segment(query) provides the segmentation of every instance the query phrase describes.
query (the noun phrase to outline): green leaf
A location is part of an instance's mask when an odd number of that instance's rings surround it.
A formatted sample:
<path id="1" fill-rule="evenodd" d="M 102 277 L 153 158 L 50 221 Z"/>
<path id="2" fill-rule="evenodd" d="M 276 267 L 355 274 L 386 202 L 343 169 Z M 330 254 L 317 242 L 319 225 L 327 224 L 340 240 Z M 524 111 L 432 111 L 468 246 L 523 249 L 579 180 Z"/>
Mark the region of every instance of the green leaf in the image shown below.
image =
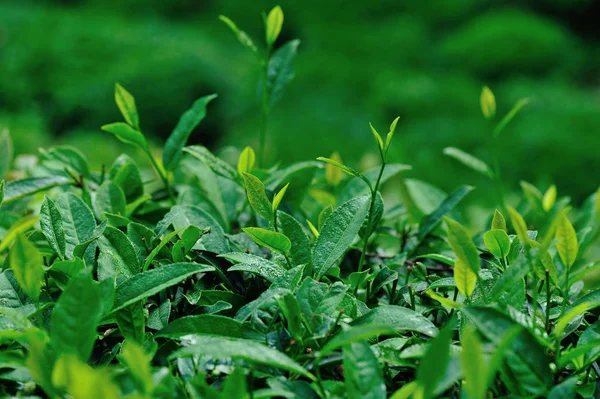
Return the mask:
<path id="1" fill-rule="evenodd" d="M 71 173 L 78 177 L 81 176 L 85 178 L 88 178 L 90 174 L 88 162 L 85 156 L 81 151 L 74 147 L 68 146 L 56 146 L 47 150 L 39 149 L 44 166 L 57 171 L 64 172 L 66 169 L 71 171 Z"/>
<path id="2" fill-rule="evenodd" d="M 133 201 L 140 197 L 144 194 L 144 186 L 139 169 L 132 158 L 124 154 L 118 157 L 114 162 L 111 168 L 109 176 L 111 181 L 123 190 L 123 192 L 128 203 Z"/>
<path id="3" fill-rule="evenodd" d="M 235 264 L 235 265 L 229 268 L 228 271 L 242 271 L 256 274 L 273 283 L 286 274 L 286 269 L 272 261 L 255 255 L 238 252 L 233 252 L 231 253 L 222 254 L 218 256 L 224 258 Z"/>
<path id="4" fill-rule="evenodd" d="M 85 264 L 82 259 L 78 258 L 73 259 L 75 260 L 54 261 L 52 265 L 48 272 L 52 277 L 58 286 L 64 291 L 70 280 L 78 274 L 85 269 Z"/>
<path id="5" fill-rule="evenodd" d="M 101 129 L 107 132 L 112 134 L 121 141 L 125 143 L 129 144 L 141 149 L 147 153 L 149 151 L 146 139 L 142 133 L 131 126 L 125 123 L 121 122 L 117 122 L 101 126 Z"/>
<path id="6" fill-rule="evenodd" d="M 5 186 L 4 203 L 8 203 L 40 192 L 48 190 L 54 187 L 65 185 L 74 183 L 71 179 L 63 176 L 50 176 L 46 177 L 34 177 L 11 181 L 6 183 Z"/>
<path id="7" fill-rule="evenodd" d="M 414 331 L 429 336 L 434 336 L 439 332 L 430 320 L 410 309 L 393 305 L 381 305 L 364 314 L 351 323 L 352 326 L 365 326 L 375 324 L 393 326 L 397 333 L 401 333 L 405 331 Z"/>
<path id="8" fill-rule="evenodd" d="M 0 206 L 1 208 L 3 201 L 4 203 L 5 191 L 5 182 L 4 180 L 0 180 Z"/>
<path id="9" fill-rule="evenodd" d="M 509 237 L 504 230 L 490 230 L 484 234 L 484 242 L 489 251 L 493 254 L 496 258 L 503 259 L 509 254 L 511 242 Z"/>
<path id="10" fill-rule="evenodd" d="M 230 165 L 226 162 L 212 154 L 208 149 L 202 146 L 195 145 L 195 146 L 184 147 L 183 151 L 188 153 L 195 158 L 200 160 L 206 164 L 211 170 L 218 175 L 226 178 L 230 180 L 237 181 L 237 171 Z"/>
<path id="11" fill-rule="evenodd" d="M 323 357 L 340 348 L 359 341 L 365 341 L 383 335 L 395 335 L 396 331 L 393 325 L 377 324 L 367 324 L 354 327 L 351 327 L 338 333 L 319 351 L 318 356 Z"/>
<path id="12" fill-rule="evenodd" d="M 154 384 L 151 366 L 151 357 L 146 354 L 139 342 L 137 343 L 129 339 L 126 339 L 123 344 L 120 353 L 118 357 L 120 361 L 126 365 L 128 370 L 134 378 L 140 388 L 141 392 L 148 394 L 153 391 Z"/>
<path id="13" fill-rule="evenodd" d="M 382 155 L 383 155 L 384 148 L 384 144 L 383 140 L 380 135 L 376 130 L 370 122 L 369 124 L 370 128 L 373 135 L 375 139 L 379 149 Z"/>
<path id="14" fill-rule="evenodd" d="M 258 332 L 252 329 L 245 324 L 232 318 L 218 315 L 205 314 L 180 317 L 155 334 L 155 337 L 161 337 L 173 339 L 178 339 L 189 334 L 208 335 L 223 336 L 235 338 L 261 339 L 265 337 Z"/>
<path id="15" fill-rule="evenodd" d="M 511 110 L 505 116 L 498 124 L 494 130 L 493 135 L 496 139 L 499 135 L 510 122 L 521 110 L 523 108 L 528 104 L 530 100 L 528 98 L 524 98 L 519 100 Z"/>
<path id="16" fill-rule="evenodd" d="M 368 181 L 361 173 L 347 166 L 336 160 L 328 158 L 322 157 L 318 157 L 317 160 L 324 162 L 327 164 L 334 166 L 338 168 L 349 175 L 357 177 L 364 181 L 370 187 L 371 184 Z"/>
<path id="17" fill-rule="evenodd" d="M 468 328 L 464 330 L 461 339 L 462 346 L 461 359 L 461 363 L 466 382 L 464 386 L 469 395 L 469 399 L 485 399 L 487 392 L 488 370 L 488 364 L 484 356 L 482 344 L 473 329 Z"/>
<path id="18" fill-rule="evenodd" d="M 419 387 L 419 386 L 416 381 L 413 381 L 406 384 L 401 388 L 396 391 L 390 398 L 391 399 L 408 399 L 412 397 L 413 393 L 415 393 Z"/>
<path id="19" fill-rule="evenodd" d="M 125 233 L 114 227 L 107 226 L 104 231 L 102 236 L 97 240 L 100 253 L 98 257 L 98 279 L 103 280 L 109 278 L 117 278 L 119 281 L 121 275 L 127 278 L 139 273 L 141 268 L 133 245 Z"/>
<path id="20" fill-rule="evenodd" d="M 138 301 L 120 310 L 115 313 L 115 319 L 121 333 L 125 339 L 132 340 L 141 344 L 144 340 L 145 328 L 145 315 L 142 301 Z"/>
<path id="21" fill-rule="evenodd" d="M 42 232 L 44 235 L 50 246 L 57 254 L 61 260 L 65 259 L 66 244 L 62 218 L 56 204 L 51 199 L 44 195 L 44 198 L 40 212 L 40 224 Z"/>
<path id="22" fill-rule="evenodd" d="M 314 176 L 320 164 L 312 160 L 307 162 L 300 162 L 283 169 L 277 171 L 271 174 L 265 181 L 267 190 L 275 192 L 284 188 L 285 184 L 290 184 L 286 192 L 286 203 L 294 208 L 299 209 L 311 185 Z"/>
<path id="23" fill-rule="evenodd" d="M 545 397 L 549 386 L 551 386 L 553 378 L 549 365 L 549 360 L 544 350 L 527 329 L 521 329 L 521 333 L 516 336 L 504 352 L 505 358 L 504 366 L 506 370 L 504 377 L 509 373 L 515 384 L 503 377 L 504 381 L 510 383 L 509 387 L 517 395 L 529 395 Z M 505 336 L 510 333 L 513 328 L 518 328 L 518 324 L 508 317 L 495 309 L 479 307 L 466 307 L 462 310 L 484 336 L 497 346 L 501 344 Z"/>
<path id="24" fill-rule="evenodd" d="M 9 229 L 5 234 L 3 238 L 0 242 L 0 253 L 9 248 L 13 242 L 17 239 L 18 236 L 24 233 L 33 228 L 39 219 L 30 215 L 22 218 L 16 221 Z"/>
<path id="25" fill-rule="evenodd" d="M 454 264 L 453 270 L 453 274 L 456 286 L 460 293 L 464 295 L 465 297 L 470 298 L 475 288 L 477 281 L 477 276 L 475 272 L 466 264 L 462 260 L 457 258 Z"/>
<path id="26" fill-rule="evenodd" d="M 441 330 L 439 334 L 431 343 L 422 359 L 420 360 L 416 375 L 418 383 L 422 392 L 422 398 L 427 399 L 435 398 L 434 393 L 446 375 L 446 371 L 450 363 L 450 348 L 454 331 L 454 322 L 450 322 Z"/>
<path id="27" fill-rule="evenodd" d="M 548 189 L 544 194 L 542 202 L 543 209 L 547 212 L 551 210 L 555 203 L 556 202 L 557 190 L 555 185 L 551 185 Z"/>
<path id="28" fill-rule="evenodd" d="M 211 215 L 199 207 L 182 205 L 177 205 L 172 208 L 157 225 L 155 231 L 159 235 L 163 235 L 170 225 L 175 229 L 180 229 L 191 225 L 199 227 L 205 230 L 210 228 L 210 234 L 203 235 L 197 243 L 194 249 L 202 249 L 216 253 L 225 253 L 230 251 L 229 243 L 221 226 Z"/>
<path id="29" fill-rule="evenodd" d="M 236 36 L 242 45 L 249 49 L 256 54 L 258 53 L 258 49 L 247 34 L 243 31 L 239 29 L 233 21 L 226 17 L 220 14 L 219 19 L 222 21 L 229 27 Z"/>
<path id="30" fill-rule="evenodd" d="M 272 205 L 266 195 L 265 186 L 260 179 L 253 175 L 248 173 L 241 173 L 244 179 L 247 196 L 249 202 L 255 212 L 267 220 L 271 222 L 273 221 L 273 210 Z"/>
<path id="31" fill-rule="evenodd" d="M 333 205 L 328 205 L 319 213 L 318 222 L 318 229 L 321 230 L 324 224 L 328 217 L 332 214 L 334 209 Z"/>
<path id="32" fill-rule="evenodd" d="M 572 225 L 566 215 L 563 214 L 558 221 L 555 237 L 557 241 L 556 246 L 560 257 L 564 265 L 569 269 L 574 263 L 578 254 L 579 247 L 577 239 L 577 235 Z"/>
<path id="33" fill-rule="evenodd" d="M 465 185 L 460 187 L 449 196 L 442 203 L 435 211 L 423 218 L 419 227 L 418 240 L 422 241 L 429 233 L 435 229 L 445 215 L 451 211 L 466 195 L 474 189 L 474 187 Z"/>
<path id="34" fill-rule="evenodd" d="M 301 341 L 304 333 L 304 328 L 302 324 L 302 313 L 296 296 L 291 292 L 287 292 L 284 294 L 275 296 L 277 303 L 287 322 L 287 328 L 293 338 Z"/>
<path id="35" fill-rule="evenodd" d="M 165 328 L 169 324 L 169 320 L 171 313 L 172 308 L 170 299 L 166 299 L 160 306 L 152 311 L 149 316 L 147 324 L 147 327 L 153 329 L 157 330 L 161 330 Z M 156 333 L 154 336 L 156 337 Z"/>
<path id="36" fill-rule="evenodd" d="M 8 269 L 1 273 L 0 274 L 0 302 L 3 307 L 13 309 L 24 316 L 28 316 L 36 311 L 35 303 L 28 296 L 15 278 L 14 270 Z"/>
<path id="37" fill-rule="evenodd" d="M 349 399 L 360 399 L 364 398 L 375 399 L 386 399 L 386 388 L 378 361 L 370 346 L 363 342 L 354 342 L 345 347 L 343 351 L 343 358 L 344 376 L 347 394 Z"/>
<path id="38" fill-rule="evenodd" d="M 271 10 L 268 15 L 265 21 L 266 39 L 267 45 L 271 46 L 275 42 L 279 35 L 281 31 L 284 19 L 283 11 L 279 5 Z"/>
<path id="39" fill-rule="evenodd" d="M 466 229 L 457 222 L 444 216 L 444 220 L 448 228 L 448 240 L 451 248 L 457 257 L 457 261 L 459 260 L 476 274 L 480 271 L 480 261 L 478 252 Z"/>
<path id="40" fill-rule="evenodd" d="M 183 230 L 180 235 L 180 240 L 176 242 L 172 249 L 172 257 L 174 262 L 183 262 L 185 259 L 185 257 L 193 247 L 201 236 L 205 233 L 205 231 L 195 226 L 189 226 Z"/>
<path id="41" fill-rule="evenodd" d="M 97 336 L 96 328 L 102 317 L 103 310 L 102 301 L 102 293 L 99 285 L 92 280 L 90 273 L 81 272 L 70 281 L 66 289 L 59 298 L 53 310 L 50 322 L 50 334 L 52 345 L 59 354 L 76 354 L 81 361 L 87 362 L 91 354 Z"/>
<path id="42" fill-rule="evenodd" d="M 362 176 L 362 181 L 354 179 L 350 180 L 344 187 L 338 199 L 340 202 L 344 202 L 352 198 L 368 194 L 370 195 L 371 188 L 376 184 L 381 169 L 379 166 L 365 172 Z M 396 175 L 402 172 L 407 171 L 413 168 L 409 165 L 400 164 L 396 163 L 386 164 L 386 166 L 380 180 L 380 187 Z M 368 184 L 364 184 L 365 180 L 369 182 Z"/>
<path id="43" fill-rule="evenodd" d="M 275 104 L 281 97 L 285 87 L 295 76 L 293 67 L 293 63 L 297 53 L 297 49 L 300 44 L 299 40 L 295 39 L 288 42 L 277 49 L 268 61 L 267 74 L 267 88 L 269 95 L 269 101 L 271 105 Z"/>
<path id="44" fill-rule="evenodd" d="M 272 250 L 287 254 L 291 248 L 291 242 L 288 237 L 281 233 L 255 227 L 249 227 L 241 229 L 257 244 L 266 247 Z"/>
<path id="45" fill-rule="evenodd" d="M 196 355 L 200 355 L 211 356 L 220 359 L 226 359 L 230 358 L 243 360 L 248 362 L 286 370 L 309 378 L 315 380 L 314 376 L 297 363 L 284 354 L 275 349 L 269 347 L 255 341 L 244 339 L 207 336 L 196 336 L 192 345 L 181 348 L 169 356 L 169 360 L 187 356 Z"/>
<path id="46" fill-rule="evenodd" d="M 11 249 L 9 257 L 10 261 L 10 265 L 14 273 L 14 276 L 22 290 L 33 300 L 37 301 L 40 295 L 44 273 L 42 256 L 34 244 L 29 241 L 24 235 L 19 235 L 16 239 L 14 244 Z"/>
<path id="47" fill-rule="evenodd" d="M 520 241 L 525 245 L 529 245 L 531 240 L 527 233 L 527 226 L 522 216 L 513 208 L 509 206 L 508 210 L 512 225 L 515 230 Z"/>
<path id="48" fill-rule="evenodd" d="M 496 209 L 494 212 L 494 214 L 491 225 L 491 229 L 494 230 L 501 230 L 506 231 L 507 228 L 505 219 L 501 212 Z"/>
<path id="49" fill-rule="evenodd" d="M 248 392 L 248 386 L 244 372 L 244 369 L 241 367 L 236 367 L 226 380 L 221 393 L 221 398 L 224 399 L 230 398 L 245 399 L 250 399 L 253 397 L 258 399 L 257 391 L 253 392 L 254 397 Z"/>
<path id="50" fill-rule="evenodd" d="M 99 219 L 104 219 L 104 213 L 108 213 L 122 216 L 126 216 L 126 198 L 122 189 L 118 185 L 107 179 L 97 190 L 94 204 L 95 206 L 96 214 Z"/>
<path id="51" fill-rule="evenodd" d="M 309 239 L 301 225 L 293 216 L 281 211 L 277 211 L 277 220 L 279 231 L 289 238 L 292 244 L 289 253 L 293 264 L 298 265 L 311 263 L 311 251 Z"/>
<path id="52" fill-rule="evenodd" d="M 480 98 L 480 104 L 482 113 L 486 119 L 490 119 L 494 117 L 496 113 L 496 104 L 494 95 L 492 91 L 486 86 L 484 86 L 481 93 Z"/>
<path id="53" fill-rule="evenodd" d="M 153 295 L 167 288 L 180 282 L 194 274 L 213 271 L 214 267 L 207 265 L 191 263 L 177 263 L 169 265 L 137 274 L 121 283 L 116 288 L 114 304 L 112 311 L 113 313 L 130 305 L 135 302 Z"/>
<path id="54" fill-rule="evenodd" d="M 163 154 L 163 165 L 168 170 L 174 170 L 181 157 L 181 153 L 191 133 L 200 123 L 206 117 L 206 107 L 211 101 L 217 97 L 216 93 L 202 97 L 195 101 L 191 108 L 186 111 L 180 118 L 178 123 L 165 144 Z"/>
<path id="55" fill-rule="evenodd" d="M 124 88 L 117 82 L 115 85 L 115 100 L 118 107 L 126 122 L 134 128 L 139 131 L 139 118 L 136 106 L 134 97 Z"/>
<path id="56" fill-rule="evenodd" d="M 73 355 L 65 355 L 58 358 L 55 363 L 53 358 L 52 363 L 47 359 L 48 355 L 46 355 L 44 365 L 47 370 L 52 370 L 52 386 L 58 389 L 64 390 L 68 393 L 67 397 L 78 398 L 94 399 L 115 398 L 120 396 L 120 391 L 118 387 L 112 380 L 111 373 L 106 369 L 101 369 L 93 368 Z M 61 395 L 57 394 L 50 396 L 55 397 L 66 396 L 61 391 Z M 44 387 L 45 391 L 48 392 L 48 388 Z"/>
<path id="57" fill-rule="evenodd" d="M 326 180 L 329 184 L 333 186 L 337 186 L 341 181 L 343 177 L 342 174 L 342 169 L 336 165 L 343 165 L 342 160 L 338 152 L 334 152 L 330 158 L 324 158 L 320 160 L 328 159 L 334 163 L 327 162 L 325 166 L 325 174 Z"/>
<path id="58" fill-rule="evenodd" d="M 348 201 L 339 206 L 327 219 L 319 236 L 316 241 L 313 253 L 313 267 L 319 280 L 338 260 L 343 255 L 354 240 L 360 229 L 368 213 L 370 200 L 368 196 L 362 196 Z"/>
<path id="59" fill-rule="evenodd" d="M 444 149 L 443 153 L 455 159 L 460 162 L 466 166 L 479 173 L 490 178 L 493 178 L 493 173 L 490 167 L 483 161 L 478 158 L 459 149 L 454 147 L 448 147 Z"/>
<path id="60" fill-rule="evenodd" d="M 387 151 L 391 143 L 391 141 L 395 132 L 396 127 L 398 122 L 400 118 L 400 116 L 399 116 L 394 119 L 394 120 L 390 125 L 390 129 L 386 137 L 385 150 Z"/>
<path id="61" fill-rule="evenodd" d="M 273 213 L 276 213 L 280 203 L 282 200 L 289 186 L 289 182 L 274 196 L 272 205 L 272 209 Z"/>
<path id="62" fill-rule="evenodd" d="M 3 129 L 0 133 L 0 180 L 4 177 L 9 170 L 13 155 L 13 146 L 11 137 L 7 129 Z"/>
<path id="63" fill-rule="evenodd" d="M 562 340 L 564 331 L 566 330 L 569 323 L 579 316 L 584 314 L 591 308 L 598 306 L 598 304 L 594 305 L 593 303 L 583 302 L 585 303 L 580 303 L 572 307 L 564 314 L 559 318 L 556 324 L 554 331 L 555 336 L 560 340 Z"/>
<path id="64" fill-rule="evenodd" d="M 237 169 L 241 176 L 244 173 L 251 173 L 256 161 L 256 156 L 254 151 L 251 147 L 247 146 L 241 153 L 238 160 Z"/>

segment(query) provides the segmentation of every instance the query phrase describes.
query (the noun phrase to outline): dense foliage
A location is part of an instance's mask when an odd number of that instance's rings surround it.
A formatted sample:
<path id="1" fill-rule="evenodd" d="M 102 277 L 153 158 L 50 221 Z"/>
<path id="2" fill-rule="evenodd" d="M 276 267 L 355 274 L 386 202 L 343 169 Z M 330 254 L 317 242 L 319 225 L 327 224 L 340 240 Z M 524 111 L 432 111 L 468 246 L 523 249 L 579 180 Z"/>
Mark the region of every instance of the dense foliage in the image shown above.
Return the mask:
<path id="1" fill-rule="evenodd" d="M 123 153 L 109 168 L 91 171 L 85 155 L 73 147 L 57 146 L 41 151 L 38 159 L 13 165 L 9 132 L 0 133 L 0 176 L 11 176 L 0 183 L 0 260 L 0 375 L 3 395 L 86 398 L 344 398 L 525 397 L 575 398 L 597 396 L 600 349 L 600 292 L 591 277 L 597 266 L 585 254 L 600 233 L 600 195 L 592 194 L 580 210 L 572 210 L 567 197 L 558 197 L 555 185 L 542 192 L 532 184 L 522 183 L 524 198 L 512 208 L 504 194 L 500 158 L 494 150 L 489 164 L 453 146 L 443 151 L 493 182 L 498 208 L 489 218 L 489 228 L 473 236 L 462 224 L 456 207 L 474 188 L 462 185 L 449 195 L 427 182 L 404 177 L 410 166 L 389 162 L 388 152 L 402 128 L 397 117 L 383 135 L 370 126 L 381 165 L 364 173 L 344 164 L 339 153 L 286 167 L 264 167 L 265 148 L 241 150 L 235 167 L 201 145 L 186 146 L 190 134 L 202 122 L 215 95 L 200 97 L 181 117 L 157 160 L 142 131 L 134 97 L 117 83 L 114 97 L 124 121 L 103 125 L 102 129 L 143 152 L 157 177 Z M 269 112 L 291 78 L 297 40 L 276 47 L 284 16 L 278 6 L 265 16 L 265 52 L 229 18 L 221 18 L 255 57 L 262 72 L 259 87 L 263 122 L 260 143 L 268 133 Z M 504 128 L 528 103 L 522 99 L 489 133 L 493 149 Z M 496 121 L 496 101 L 491 89 L 483 88 L 480 100 L 483 117 Z M 382 196 L 380 188 L 388 182 L 401 197 L 397 203 Z"/>

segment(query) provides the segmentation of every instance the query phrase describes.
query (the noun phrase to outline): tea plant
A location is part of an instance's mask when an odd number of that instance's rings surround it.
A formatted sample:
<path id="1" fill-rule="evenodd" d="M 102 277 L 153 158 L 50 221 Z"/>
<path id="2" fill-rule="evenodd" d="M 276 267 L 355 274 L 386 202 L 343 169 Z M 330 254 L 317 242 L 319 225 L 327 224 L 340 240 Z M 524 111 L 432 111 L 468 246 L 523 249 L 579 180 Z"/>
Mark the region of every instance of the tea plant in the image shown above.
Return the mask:
<path id="1" fill-rule="evenodd" d="M 490 214 L 489 229 L 472 236 L 462 224 L 456 207 L 474 187 L 462 185 L 449 195 L 427 183 L 402 176 L 411 167 L 389 161 L 387 155 L 399 123 L 395 118 L 385 138 L 371 125 L 381 165 L 364 173 L 344 164 L 338 154 L 284 167 L 257 167 L 264 156 L 264 140 L 271 101 L 289 80 L 290 57 L 272 51 L 284 17 L 278 6 L 266 16 L 267 56 L 261 55 L 263 124 L 258 157 L 250 146 L 241 151 L 237 165 L 231 165 L 201 145 L 185 146 L 192 131 L 204 118 L 214 95 L 202 96 L 183 114 L 163 148 L 162 163 L 155 158 L 143 133 L 133 95 L 117 84 L 114 97 L 124 120 L 101 127 L 144 153 L 159 179 L 146 181 L 146 172 L 124 153 L 108 168 L 92 171 L 83 153 L 66 145 L 41 150 L 36 163 L 13 163 L 9 134 L 1 133 L 0 188 L 0 374 L 2 394 L 23 397 L 128 398 L 446 398 L 533 397 L 568 398 L 597 396 L 600 350 L 599 291 L 592 277 L 598 266 L 585 255 L 599 236 L 600 195 L 592 194 L 579 211 L 572 210 L 567 197 L 558 198 L 554 185 L 543 194 L 531 184 L 523 183 L 525 198 L 511 208 L 498 190 L 500 209 Z M 494 177 L 500 188 L 499 165 L 492 167 L 458 150 L 445 151 L 468 165 Z M 403 202 L 389 205 L 380 189 L 395 176 Z M 490 89 L 483 89 L 482 110 L 486 118 L 494 115 L 495 103 Z M 253 42 L 228 19 L 222 17 L 244 44 L 258 54 Z M 499 124 L 491 137 L 495 138 L 522 106 L 518 105 Z"/>

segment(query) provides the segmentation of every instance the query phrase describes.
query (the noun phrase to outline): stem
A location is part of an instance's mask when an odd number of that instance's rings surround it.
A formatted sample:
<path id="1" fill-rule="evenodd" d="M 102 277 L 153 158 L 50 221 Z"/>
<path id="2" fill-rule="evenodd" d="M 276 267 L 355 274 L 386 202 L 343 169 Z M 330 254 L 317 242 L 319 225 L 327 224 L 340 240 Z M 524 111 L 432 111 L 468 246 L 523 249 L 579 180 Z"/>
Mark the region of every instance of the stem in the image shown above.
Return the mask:
<path id="1" fill-rule="evenodd" d="M 271 54 L 271 46 L 268 47 L 266 58 L 261 62 L 262 66 L 261 72 L 262 76 L 262 90 L 261 113 L 261 126 L 259 134 L 258 164 L 259 169 L 264 166 L 265 148 L 265 144 L 268 127 L 268 122 L 270 111 L 269 101 L 268 84 L 267 78 L 268 74 L 268 67 Z"/>
<path id="2" fill-rule="evenodd" d="M 561 316 L 564 314 L 568 300 L 569 294 L 569 277 L 570 269 L 571 268 L 567 267 L 566 274 L 565 283 L 565 287 L 563 290 L 563 300 L 561 312 Z"/>
<path id="3" fill-rule="evenodd" d="M 379 174 L 374 187 L 371 191 L 371 199 L 370 203 L 366 234 L 365 235 L 362 251 L 358 267 L 358 272 L 361 272 L 363 269 L 363 262 L 364 264 L 369 239 L 374 229 L 372 225 L 373 224 L 374 208 L 377 194 L 382 176 L 386 165 L 385 161 L 383 161 L 380 169 Z"/>
<path id="4" fill-rule="evenodd" d="M 545 324 L 546 330 L 549 334 L 550 332 L 549 328 L 550 318 L 550 307 L 551 297 L 550 286 L 549 271 L 545 269 L 546 289 L 546 317 Z"/>
<path id="5" fill-rule="evenodd" d="M 147 156 L 151 162 L 158 176 L 159 176 L 163 183 L 169 195 L 170 200 L 173 205 L 175 204 L 175 197 L 167 177 L 165 173 L 164 173 L 152 155 L 149 150 L 145 152 Z"/>

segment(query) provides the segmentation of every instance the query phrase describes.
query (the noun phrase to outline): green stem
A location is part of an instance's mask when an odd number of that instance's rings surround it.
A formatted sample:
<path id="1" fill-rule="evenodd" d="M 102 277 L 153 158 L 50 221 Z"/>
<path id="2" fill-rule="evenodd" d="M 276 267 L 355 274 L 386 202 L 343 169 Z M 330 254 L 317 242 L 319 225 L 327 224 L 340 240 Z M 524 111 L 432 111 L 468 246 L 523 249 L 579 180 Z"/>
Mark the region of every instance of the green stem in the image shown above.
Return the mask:
<path id="1" fill-rule="evenodd" d="M 374 229 L 372 225 L 373 223 L 374 210 L 376 198 L 380 183 L 386 164 L 387 163 L 383 162 L 382 163 L 376 183 L 374 187 L 371 191 L 371 199 L 369 209 L 369 215 L 368 217 L 366 234 L 365 234 L 361 256 L 359 262 L 358 268 L 358 272 L 361 272 L 363 269 L 363 264 L 365 260 L 369 239 Z"/>
<path id="2" fill-rule="evenodd" d="M 147 156 L 152 164 L 158 176 L 159 176 L 163 183 L 168 193 L 170 200 L 173 205 L 176 203 L 175 197 L 171 187 L 168 179 L 166 175 L 162 170 L 152 155 L 149 150 L 145 152 Z"/>
<path id="3" fill-rule="evenodd" d="M 549 271 L 545 269 L 546 289 L 546 317 L 545 324 L 546 330 L 549 334 L 550 332 L 549 326 L 550 322 L 550 309 L 551 297 L 550 286 Z"/>

